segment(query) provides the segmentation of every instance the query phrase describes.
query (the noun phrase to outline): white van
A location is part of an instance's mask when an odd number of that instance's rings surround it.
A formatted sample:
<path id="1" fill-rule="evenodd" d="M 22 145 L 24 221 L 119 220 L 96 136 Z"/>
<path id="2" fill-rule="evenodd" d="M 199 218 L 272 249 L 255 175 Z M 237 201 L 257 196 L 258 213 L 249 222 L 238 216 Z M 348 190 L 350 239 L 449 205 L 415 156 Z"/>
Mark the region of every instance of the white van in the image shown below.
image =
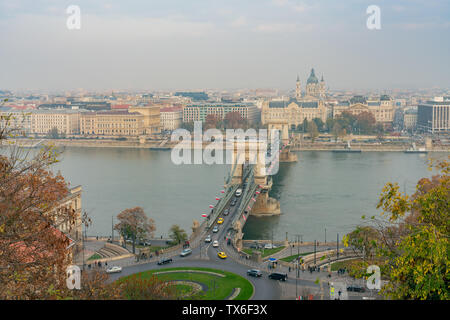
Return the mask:
<path id="1" fill-rule="evenodd" d="M 237 197 L 241 196 L 242 192 L 242 189 L 240 188 L 238 189 L 237 189 L 235 193 L 236 197 Z"/>

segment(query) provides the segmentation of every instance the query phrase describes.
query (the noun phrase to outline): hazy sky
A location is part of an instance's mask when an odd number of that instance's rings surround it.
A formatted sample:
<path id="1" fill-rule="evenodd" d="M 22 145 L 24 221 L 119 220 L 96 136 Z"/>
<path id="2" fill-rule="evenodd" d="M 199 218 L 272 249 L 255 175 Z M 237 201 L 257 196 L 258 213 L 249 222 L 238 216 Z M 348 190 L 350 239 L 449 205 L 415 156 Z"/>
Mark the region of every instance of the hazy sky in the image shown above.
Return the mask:
<path id="1" fill-rule="evenodd" d="M 293 88 L 298 73 L 303 86 L 313 66 L 318 77 L 323 74 L 328 86 L 333 89 L 366 89 L 438 87 L 450 87 L 450 1 L 446 0 L 332 0 L 164 0 L 160 1 L 142 0 L 69 0 L 0 0 L 0 89 L 108 89 L 146 89 L 151 90 L 216 88 L 220 89 L 241 88 Z M 68 30 L 66 9 L 69 5 L 78 5 L 81 10 L 81 30 Z M 381 10 L 381 30 L 369 30 L 366 26 L 368 5 L 378 5 Z"/>

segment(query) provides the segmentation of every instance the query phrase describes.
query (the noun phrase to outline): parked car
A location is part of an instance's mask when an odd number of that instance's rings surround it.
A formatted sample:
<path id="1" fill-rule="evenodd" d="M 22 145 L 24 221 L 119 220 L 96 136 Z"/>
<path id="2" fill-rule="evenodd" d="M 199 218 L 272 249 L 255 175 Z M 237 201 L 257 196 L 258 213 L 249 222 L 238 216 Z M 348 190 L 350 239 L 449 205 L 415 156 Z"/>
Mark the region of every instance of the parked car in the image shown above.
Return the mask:
<path id="1" fill-rule="evenodd" d="M 120 273 L 122 271 L 122 267 L 118 266 L 112 266 L 106 270 L 106 273 Z"/>
<path id="2" fill-rule="evenodd" d="M 251 243 L 249 247 L 253 249 L 262 249 L 264 246 L 257 243 Z"/>
<path id="3" fill-rule="evenodd" d="M 213 240 L 212 239 L 211 235 L 208 235 L 205 239 L 204 241 L 207 243 L 209 243 Z"/>
<path id="4" fill-rule="evenodd" d="M 256 269 L 251 269 L 247 271 L 247 275 L 255 277 L 260 277 L 262 276 L 262 272 L 260 270 Z"/>
<path id="5" fill-rule="evenodd" d="M 365 292 L 365 288 L 361 286 L 356 285 L 352 285 L 347 287 L 347 291 L 354 292 Z"/>
<path id="6" fill-rule="evenodd" d="M 216 240 L 215 240 L 212 245 L 214 247 L 218 247 L 219 246 L 219 242 Z"/>
<path id="7" fill-rule="evenodd" d="M 288 276 L 286 273 L 274 272 L 275 273 L 271 273 L 268 277 L 271 279 L 275 280 L 286 281 Z"/>
<path id="8" fill-rule="evenodd" d="M 173 262 L 172 258 L 164 258 L 160 259 L 157 263 L 158 265 L 162 265 L 167 264 Z"/>
<path id="9" fill-rule="evenodd" d="M 272 249 L 277 248 L 275 245 L 271 244 L 266 244 L 265 246 L 264 244 L 264 249 Z"/>
<path id="10" fill-rule="evenodd" d="M 137 244 L 144 246 L 151 246 L 151 242 L 148 240 L 142 240 Z"/>
<path id="11" fill-rule="evenodd" d="M 212 231 L 213 233 L 217 233 L 219 231 L 219 227 L 216 225 L 215 225 Z"/>
<path id="12" fill-rule="evenodd" d="M 187 248 L 183 250 L 180 254 L 181 257 L 184 257 L 192 253 L 192 250 L 188 248 Z"/>

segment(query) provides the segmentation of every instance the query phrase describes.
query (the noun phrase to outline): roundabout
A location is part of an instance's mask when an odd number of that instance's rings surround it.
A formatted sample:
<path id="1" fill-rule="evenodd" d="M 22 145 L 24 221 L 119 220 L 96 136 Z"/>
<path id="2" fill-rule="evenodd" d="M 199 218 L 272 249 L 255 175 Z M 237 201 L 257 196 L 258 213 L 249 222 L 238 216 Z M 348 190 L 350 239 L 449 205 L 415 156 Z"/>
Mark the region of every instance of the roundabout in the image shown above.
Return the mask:
<path id="1" fill-rule="evenodd" d="M 254 290 L 252 283 L 240 275 L 227 271 L 217 269 L 197 267 L 179 267 L 175 268 L 166 268 L 149 270 L 135 274 L 135 276 L 147 279 L 155 276 L 158 280 L 168 282 L 174 289 L 180 299 L 187 300 L 248 300 L 253 296 Z M 127 277 L 123 277 L 120 281 L 127 281 Z"/>

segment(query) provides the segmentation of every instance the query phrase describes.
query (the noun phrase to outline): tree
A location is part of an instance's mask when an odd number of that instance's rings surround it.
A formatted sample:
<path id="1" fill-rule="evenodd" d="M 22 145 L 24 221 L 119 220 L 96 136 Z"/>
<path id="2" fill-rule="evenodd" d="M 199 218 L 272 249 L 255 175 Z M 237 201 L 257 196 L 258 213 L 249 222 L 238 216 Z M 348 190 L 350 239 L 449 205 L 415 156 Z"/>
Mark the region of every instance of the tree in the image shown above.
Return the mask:
<path id="1" fill-rule="evenodd" d="M 188 237 L 187 234 L 184 229 L 177 225 L 172 225 L 172 226 L 169 231 L 170 232 L 169 236 L 173 241 L 173 243 L 177 243 L 178 244 L 187 240 Z"/>
<path id="2" fill-rule="evenodd" d="M 217 116 L 213 114 L 208 114 L 205 119 L 205 130 L 213 128 L 217 128 L 219 124 L 219 120 Z"/>
<path id="3" fill-rule="evenodd" d="M 308 125 L 308 132 L 311 138 L 312 142 L 313 144 L 316 138 L 317 138 L 319 134 L 317 126 L 315 122 L 313 121 L 311 121 Z"/>
<path id="4" fill-rule="evenodd" d="M 227 128 L 236 129 L 245 127 L 245 122 L 241 115 L 241 113 L 236 111 L 232 111 L 234 112 L 228 112 L 225 116 L 224 122 L 226 127 Z"/>
<path id="5" fill-rule="evenodd" d="M 335 141 L 336 143 L 339 136 L 340 138 L 342 134 L 343 129 L 344 130 L 338 122 L 335 122 L 333 126 L 332 131 Z"/>
<path id="6" fill-rule="evenodd" d="M 302 124 L 303 131 L 304 133 L 308 131 L 308 121 L 305 117 Z"/>
<path id="7" fill-rule="evenodd" d="M 329 133 L 330 132 L 332 131 L 335 124 L 336 123 L 334 119 L 332 118 L 327 118 L 325 125 L 326 125 L 326 129 Z"/>
<path id="8" fill-rule="evenodd" d="M 169 282 L 165 282 L 157 279 L 158 278 L 154 275 L 148 278 L 145 278 L 135 274 L 128 277 L 121 281 L 121 292 L 122 298 L 132 300 L 172 300 L 177 298 L 175 286 Z"/>
<path id="9" fill-rule="evenodd" d="M 135 244 L 137 239 L 145 239 L 149 236 L 153 237 L 153 233 L 156 229 L 155 224 L 153 219 L 147 217 L 142 207 L 136 207 L 127 209 L 118 214 L 117 218 L 120 222 L 114 226 L 114 229 L 118 230 L 124 239 L 125 240 L 132 239 L 132 247 L 133 255 L 135 252 Z"/>
<path id="10" fill-rule="evenodd" d="M 179 244 L 182 242 L 186 241 L 188 237 L 187 234 L 184 229 L 177 225 L 172 225 L 172 226 L 169 231 L 170 232 L 169 236 L 173 241 L 173 243 Z"/>
<path id="11" fill-rule="evenodd" d="M 182 122 L 180 127 L 183 129 L 185 129 L 189 131 L 189 132 L 193 132 L 194 128 L 194 122 L 192 121 L 190 122 Z"/>
<path id="12" fill-rule="evenodd" d="M 58 152 L 51 146 L 45 145 L 35 154 L 11 144 L 0 157 L 0 299 L 46 299 L 52 297 L 51 290 L 59 290 L 65 287 L 66 268 L 71 262 L 68 248 L 69 240 L 67 236 L 58 230 L 63 223 L 73 227 L 76 218 L 75 213 L 70 207 L 64 206 L 60 202 L 68 193 L 67 184 L 62 176 L 53 174 L 50 170 L 51 165 L 57 162 Z M 16 129 L 10 127 L 7 120 L 8 116 L 2 116 L 0 123 L 0 144 L 4 141 L 15 135 Z"/>
<path id="13" fill-rule="evenodd" d="M 318 118 L 314 118 L 313 121 L 314 121 L 316 125 L 318 130 L 321 131 L 322 131 L 324 126 L 324 121 L 323 123 L 322 119 Z"/>
<path id="14" fill-rule="evenodd" d="M 50 130 L 49 131 L 47 136 L 52 139 L 56 139 L 60 138 L 60 137 L 57 127 L 54 127 Z"/>
<path id="15" fill-rule="evenodd" d="M 377 139 L 380 141 L 382 141 L 384 136 L 384 132 L 385 132 L 383 124 L 379 123 L 375 126 L 375 131 L 377 135 Z"/>
<path id="16" fill-rule="evenodd" d="M 370 218 L 373 226 L 370 230 L 371 238 L 369 242 L 358 241 L 366 250 L 370 249 L 374 254 L 366 257 L 369 264 L 375 260 L 389 281 L 381 290 L 382 294 L 392 299 L 441 299 L 446 300 L 450 299 L 449 280 L 450 264 L 448 256 L 450 247 L 448 237 L 450 233 L 450 163 L 446 161 L 440 161 L 435 165 L 431 164 L 430 168 L 435 167 L 439 172 L 431 178 L 423 178 L 417 183 L 416 191 L 412 196 L 399 192 L 399 186 L 395 183 L 387 183 L 383 189 L 377 208 L 382 208 L 384 219 Z M 355 244 L 355 232 L 345 237 L 345 245 Z"/>
<path id="17" fill-rule="evenodd" d="M 373 132 L 376 121 L 376 120 L 372 113 L 367 111 L 364 111 L 357 115 L 356 118 L 355 125 L 356 123 L 356 129 L 361 133 L 365 134 L 369 134 Z"/>
<path id="18" fill-rule="evenodd" d="M 81 290 L 68 290 L 66 282 L 66 268 L 73 263 L 69 246 L 70 240 L 60 229 L 62 224 L 71 227 L 76 227 L 77 214 L 62 201 L 68 194 L 68 185 L 60 174 L 53 174 L 50 170 L 52 165 L 58 161 L 58 152 L 51 146 L 45 145 L 35 154 L 14 145 L 7 145 L 0 155 L 0 299 L 121 299 L 120 287 L 107 283 L 108 277 L 105 272 L 83 271 L 81 277 Z M 20 133 L 20 128 L 12 128 L 9 124 L 10 115 L 1 115 L 0 120 L 0 144 Z"/>
<path id="19" fill-rule="evenodd" d="M 354 116 L 351 112 L 345 111 L 335 119 L 340 124 L 343 129 L 346 129 L 346 132 L 353 132 L 354 129 L 356 124 L 357 119 L 355 115 Z"/>

